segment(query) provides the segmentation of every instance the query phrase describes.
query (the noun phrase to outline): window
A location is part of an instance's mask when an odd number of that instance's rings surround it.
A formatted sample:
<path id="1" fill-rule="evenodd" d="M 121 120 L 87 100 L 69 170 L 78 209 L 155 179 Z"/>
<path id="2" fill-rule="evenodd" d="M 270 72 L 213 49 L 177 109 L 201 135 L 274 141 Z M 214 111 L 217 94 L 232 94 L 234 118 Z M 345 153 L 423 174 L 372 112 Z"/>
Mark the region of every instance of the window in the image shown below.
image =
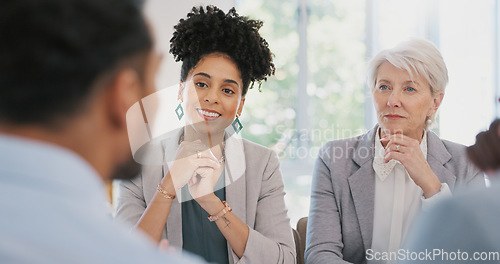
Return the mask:
<path id="1" fill-rule="evenodd" d="M 275 0 L 240 0 L 235 3 L 239 13 L 265 21 L 261 33 L 268 41 L 275 55 L 276 75 L 263 85 L 261 94 L 255 90 L 249 92 L 242 119 L 246 128 L 243 135 L 248 139 L 275 149 L 280 156 L 287 195 L 286 200 L 293 226 L 299 218 L 308 214 L 311 177 L 316 156 L 320 146 L 330 140 L 354 136 L 365 132 L 375 124 L 376 120 L 370 94 L 365 86 L 365 63 L 377 52 L 412 37 L 426 38 L 435 43 L 441 51 L 448 68 L 450 80 L 434 131 L 443 138 L 467 145 L 474 143 L 476 133 L 486 128 L 498 112 L 497 97 L 499 83 L 498 54 L 499 9 L 497 0 L 476 1 L 472 0 L 314 0 L 281 1 Z M 299 31 L 300 5 L 303 1 L 307 7 L 307 33 Z M 307 47 L 301 51 L 301 40 L 307 40 Z M 307 60 L 299 59 L 305 49 Z M 307 80 L 300 86 L 300 75 Z"/>

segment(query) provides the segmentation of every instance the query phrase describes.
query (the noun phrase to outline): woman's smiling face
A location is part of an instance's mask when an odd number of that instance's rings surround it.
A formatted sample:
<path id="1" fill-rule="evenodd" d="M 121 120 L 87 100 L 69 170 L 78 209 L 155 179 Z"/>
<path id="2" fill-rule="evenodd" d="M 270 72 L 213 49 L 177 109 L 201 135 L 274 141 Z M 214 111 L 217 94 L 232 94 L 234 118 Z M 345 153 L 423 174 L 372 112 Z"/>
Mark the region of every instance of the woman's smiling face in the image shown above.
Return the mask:
<path id="1" fill-rule="evenodd" d="M 226 127 L 230 125 L 235 118 L 236 114 L 240 114 L 245 100 L 242 96 L 242 81 L 241 74 L 237 66 L 230 57 L 224 54 L 216 53 L 212 53 L 202 57 L 198 63 L 189 73 L 179 92 L 179 96 L 184 103 L 186 114 L 186 124 L 190 126 L 197 132 L 201 134 L 216 134 L 223 133 Z"/>

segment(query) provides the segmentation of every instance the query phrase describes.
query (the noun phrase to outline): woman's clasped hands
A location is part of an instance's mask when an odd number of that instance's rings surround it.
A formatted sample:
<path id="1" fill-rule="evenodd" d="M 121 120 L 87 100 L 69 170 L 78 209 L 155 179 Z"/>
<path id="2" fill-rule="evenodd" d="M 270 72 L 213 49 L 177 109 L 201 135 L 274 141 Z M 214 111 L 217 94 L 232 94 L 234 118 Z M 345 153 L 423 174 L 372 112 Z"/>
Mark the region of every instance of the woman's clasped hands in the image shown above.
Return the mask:
<path id="1" fill-rule="evenodd" d="M 217 146 L 210 148 L 202 143 L 200 139 L 192 142 L 185 141 L 181 142 L 177 150 L 175 160 L 171 164 L 166 177 L 170 176 L 176 192 L 178 190 L 187 184 L 191 195 L 195 199 L 204 196 L 213 192 L 215 186 L 218 181 L 223 169 L 222 162 L 217 159 L 215 153 L 221 154 L 220 148 Z"/>

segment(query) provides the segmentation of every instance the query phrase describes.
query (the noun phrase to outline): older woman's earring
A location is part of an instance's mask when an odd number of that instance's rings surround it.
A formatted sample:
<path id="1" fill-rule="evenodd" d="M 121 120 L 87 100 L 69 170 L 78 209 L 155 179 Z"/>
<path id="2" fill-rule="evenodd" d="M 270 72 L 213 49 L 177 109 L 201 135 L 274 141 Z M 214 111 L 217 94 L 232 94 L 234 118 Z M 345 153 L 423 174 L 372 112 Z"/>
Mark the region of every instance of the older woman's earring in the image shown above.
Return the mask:
<path id="1" fill-rule="evenodd" d="M 180 100 L 179 99 L 179 103 L 176 109 L 175 108 L 175 112 L 178 118 L 178 120 L 181 120 L 182 116 L 183 118 L 184 113 L 182 105 L 181 106 L 182 101 Z"/>
<path id="2" fill-rule="evenodd" d="M 240 121 L 239 120 L 239 116 L 240 115 L 236 114 L 236 118 L 235 119 L 232 123 L 232 126 L 235 131 L 237 134 L 241 131 L 243 127 Z"/>
<path id="3" fill-rule="evenodd" d="M 429 117 L 431 116 L 427 117 L 425 122 L 426 122 L 425 126 L 427 127 L 425 128 L 429 128 L 433 122 L 431 117 Z"/>

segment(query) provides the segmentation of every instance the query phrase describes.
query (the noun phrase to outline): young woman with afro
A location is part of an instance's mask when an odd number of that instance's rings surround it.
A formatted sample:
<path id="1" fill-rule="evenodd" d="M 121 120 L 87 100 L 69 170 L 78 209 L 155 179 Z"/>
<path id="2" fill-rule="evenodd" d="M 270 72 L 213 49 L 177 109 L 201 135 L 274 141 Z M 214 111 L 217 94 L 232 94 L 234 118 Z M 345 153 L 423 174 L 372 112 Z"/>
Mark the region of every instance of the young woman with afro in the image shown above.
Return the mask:
<path id="1" fill-rule="evenodd" d="M 175 137 L 163 141 L 164 161 L 161 166 L 144 167 L 141 174 L 136 179 L 122 182 L 118 202 L 117 217 L 136 226 L 158 243 L 163 239 L 167 239 L 169 244 L 198 255 L 213 263 L 295 263 L 295 248 L 291 228 L 284 201 L 284 188 L 277 155 L 269 149 L 236 136 L 242 127 L 238 118 L 242 112 L 247 91 L 256 81 L 259 85 L 274 73 L 275 69 L 267 42 L 258 34 L 263 22 L 238 15 L 233 8 L 226 13 L 214 6 L 192 8 L 191 12 L 175 26 L 175 31 L 171 40 L 171 52 L 177 61 L 183 61 L 178 95 L 179 105 L 174 113 L 180 120 L 184 119 L 185 125 Z"/>

